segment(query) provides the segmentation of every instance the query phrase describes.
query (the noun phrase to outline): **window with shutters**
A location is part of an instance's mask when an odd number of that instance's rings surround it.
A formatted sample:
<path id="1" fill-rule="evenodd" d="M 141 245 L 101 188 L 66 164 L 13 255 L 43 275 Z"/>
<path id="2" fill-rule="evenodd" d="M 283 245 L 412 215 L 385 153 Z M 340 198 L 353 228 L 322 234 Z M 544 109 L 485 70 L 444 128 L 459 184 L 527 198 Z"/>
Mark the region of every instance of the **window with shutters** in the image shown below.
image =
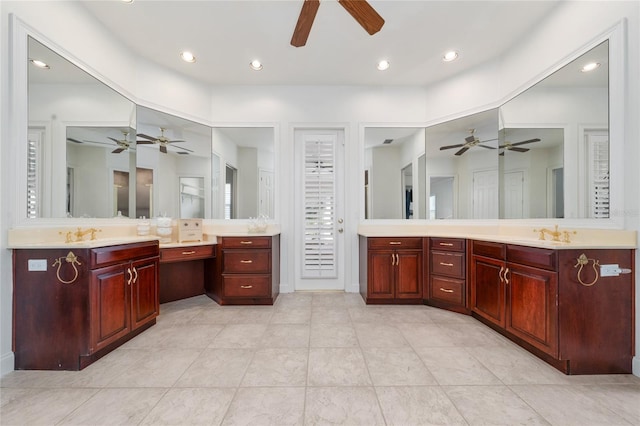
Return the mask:
<path id="1" fill-rule="evenodd" d="M 38 166 L 41 161 L 41 138 L 39 133 L 30 133 L 28 137 L 27 154 L 27 218 L 36 218 L 40 216 L 41 202 L 40 203 L 41 178 Z"/>
<path id="2" fill-rule="evenodd" d="M 333 278 L 337 276 L 336 263 L 336 239 L 335 232 L 336 210 L 336 182 L 335 175 L 336 153 L 336 139 L 319 137 L 305 139 L 304 146 L 303 200 L 304 211 L 303 240 L 303 259 L 302 278 Z"/>
<path id="3" fill-rule="evenodd" d="M 587 162 L 587 187 L 589 192 L 588 209 L 588 214 L 590 218 L 608 218 L 610 213 L 609 168 L 609 144 L 608 135 L 593 132 L 586 135 L 586 140 L 588 157 Z"/>

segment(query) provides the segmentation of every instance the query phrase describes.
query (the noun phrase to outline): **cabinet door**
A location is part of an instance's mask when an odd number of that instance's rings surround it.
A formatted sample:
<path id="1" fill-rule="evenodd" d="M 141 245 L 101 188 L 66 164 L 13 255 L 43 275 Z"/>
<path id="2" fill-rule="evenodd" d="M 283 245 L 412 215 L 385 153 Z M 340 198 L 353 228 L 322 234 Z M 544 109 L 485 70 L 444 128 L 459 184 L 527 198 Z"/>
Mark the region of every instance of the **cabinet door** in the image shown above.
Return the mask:
<path id="1" fill-rule="evenodd" d="M 133 278 L 131 284 L 131 290 L 132 296 L 131 301 L 132 329 L 135 329 L 154 319 L 159 314 L 158 273 L 158 258 L 153 258 L 132 262 L 131 267 Z"/>
<path id="2" fill-rule="evenodd" d="M 130 277 L 126 274 L 127 266 L 120 264 L 97 269 L 91 271 L 90 296 L 90 352 L 96 351 L 129 333 L 130 329 L 130 291 L 128 283 Z"/>
<path id="3" fill-rule="evenodd" d="M 396 254 L 397 263 L 395 266 L 396 271 L 395 290 L 395 297 L 399 299 L 411 299 L 422 298 L 423 279 L 422 264 L 422 251 L 398 251 Z"/>
<path id="4" fill-rule="evenodd" d="M 395 252 L 386 250 L 370 250 L 368 256 L 368 298 L 375 299 L 375 298 L 386 299 L 394 297 L 394 283 L 395 261 Z"/>
<path id="5" fill-rule="evenodd" d="M 504 283 L 502 276 L 505 269 L 505 262 L 494 259 L 473 256 L 471 276 L 471 309 L 476 313 L 488 320 L 504 328 L 505 320 L 505 294 Z"/>
<path id="6" fill-rule="evenodd" d="M 557 274 L 553 272 L 526 266 L 511 263 L 507 263 L 508 271 L 506 275 L 507 298 L 506 329 L 510 332 L 538 348 L 553 356 L 558 356 L 558 321 L 557 292 Z"/>

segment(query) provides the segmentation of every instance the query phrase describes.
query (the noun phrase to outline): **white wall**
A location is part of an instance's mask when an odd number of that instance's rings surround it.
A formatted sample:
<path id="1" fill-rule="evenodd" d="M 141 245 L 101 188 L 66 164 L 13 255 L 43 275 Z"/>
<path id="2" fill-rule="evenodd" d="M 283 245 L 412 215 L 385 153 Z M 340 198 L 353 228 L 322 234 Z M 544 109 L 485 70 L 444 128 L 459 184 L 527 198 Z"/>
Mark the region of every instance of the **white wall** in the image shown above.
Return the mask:
<path id="1" fill-rule="evenodd" d="M 206 87 L 134 57 L 90 18 L 82 8 L 72 3 L 60 2 L 5 2 L 1 2 L 0 34 L 8 34 L 8 12 L 16 12 L 22 20 L 89 66 L 131 94 L 133 99 L 146 106 L 162 106 L 165 112 L 175 112 L 184 117 L 217 123 L 275 122 L 282 130 L 276 155 L 278 221 L 282 227 L 281 266 L 283 287 L 292 289 L 293 266 L 289 260 L 292 256 L 293 190 L 293 128 L 311 125 L 341 127 L 346 130 L 346 186 L 347 200 L 345 222 L 347 264 L 350 270 L 346 277 L 348 290 L 357 291 L 357 224 L 363 218 L 362 151 L 358 137 L 359 123 L 434 123 L 494 106 L 532 82 L 554 65 L 563 60 L 624 17 L 628 19 L 628 54 L 626 63 L 627 81 L 624 110 L 615 113 L 625 124 L 623 137 L 617 142 L 625 145 L 624 176 L 626 182 L 640 182 L 639 160 L 640 84 L 638 79 L 640 51 L 640 15 L 638 2 L 566 2 L 546 20 L 500 62 L 477 67 L 472 73 L 457 76 L 427 88 L 405 87 L 354 87 L 332 86 Z M 12 370 L 11 337 L 11 258 L 9 250 L 1 250 L 1 276 L 0 353 L 3 373 Z M 21 200 L 11 182 L 16 166 L 10 163 L 16 148 L 12 145 L 13 129 L 2 125 L 2 199 Z M 627 184 L 624 189 L 623 223 L 627 229 L 639 230 L 640 186 Z M 7 38 L 0 35 L 1 49 L 2 105 L 2 123 L 10 123 L 15 111 L 9 112 L 8 80 L 9 52 Z M 3 234 L 22 218 L 13 217 L 11 209 L 3 210 L 0 220 Z M 640 322 L 636 327 L 636 353 L 640 353 Z M 635 374 L 640 375 L 640 364 L 636 356 Z M 636 291 L 636 307 L 640 306 L 640 291 Z M 2 238 L 0 249 L 6 249 L 6 240 Z M 636 270 L 636 283 L 640 278 Z"/>

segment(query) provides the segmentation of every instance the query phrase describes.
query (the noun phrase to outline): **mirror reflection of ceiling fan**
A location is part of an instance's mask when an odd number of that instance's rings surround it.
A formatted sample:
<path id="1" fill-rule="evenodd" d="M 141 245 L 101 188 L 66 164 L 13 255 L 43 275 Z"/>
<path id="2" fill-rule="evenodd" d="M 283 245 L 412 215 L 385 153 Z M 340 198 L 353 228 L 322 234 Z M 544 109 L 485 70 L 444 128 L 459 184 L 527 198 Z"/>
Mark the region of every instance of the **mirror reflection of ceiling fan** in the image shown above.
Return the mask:
<path id="1" fill-rule="evenodd" d="M 381 29 L 385 22 L 384 20 L 366 0 L 338 0 L 339 4 L 371 35 L 375 34 Z M 290 44 L 296 47 L 301 47 L 305 45 L 315 18 L 317 12 L 320 5 L 320 0 L 304 0 L 302 7 Z"/>
<path id="2" fill-rule="evenodd" d="M 510 151 L 518 152 L 523 153 L 529 151 L 529 148 L 521 148 L 518 146 L 522 145 L 542 141 L 538 137 L 533 139 L 527 140 L 519 142 L 513 143 L 506 141 L 504 145 L 499 146 L 500 149 L 505 149 L 498 155 L 504 156 L 505 151 L 509 150 Z"/>
<path id="3" fill-rule="evenodd" d="M 465 138 L 465 143 L 445 146 L 440 147 L 440 150 L 444 150 L 456 148 L 461 148 L 455 154 L 456 156 L 460 156 L 468 150 L 473 147 L 477 146 L 488 149 L 497 149 L 491 146 L 483 145 L 484 143 L 494 141 L 498 139 L 491 139 L 482 141 L 474 135 L 476 129 L 469 129 L 470 134 L 471 135 Z"/>
<path id="4" fill-rule="evenodd" d="M 117 148 L 110 152 L 116 154 L 129 149 L 131 143 L 128 139 L 129 132 L 123 131 L 123 138 L 119 140 L 109 136 L 106 137 L 116 143 Z M 69 137 L 66 139 L 71 142 L 80 144 L 87 143 L 106 145 L 112 146 L 112 144 L 103 142 L 84 140 L 84 141 Z"/>
<path id="5" fill-rule="evenodd" d="M 186 142 L 183 140 L 171 140 L 164 135 L 166 128 L 160 127 L 161 135 L 157 137 L 153 137 L 145 134 L 139 133 L 138 132 L 137 136 L 146 140 L 138 140 L 136 144 L 158 144 L 159 148 L 162 153 L 168 153 L 167 147 L 171 144 Z M 175 152 L 178 154 L 188 155 L 189 152 L 193 152 L 192 150 L 182 147 L 176 147 L 175 148 L 179 150 Z"/>

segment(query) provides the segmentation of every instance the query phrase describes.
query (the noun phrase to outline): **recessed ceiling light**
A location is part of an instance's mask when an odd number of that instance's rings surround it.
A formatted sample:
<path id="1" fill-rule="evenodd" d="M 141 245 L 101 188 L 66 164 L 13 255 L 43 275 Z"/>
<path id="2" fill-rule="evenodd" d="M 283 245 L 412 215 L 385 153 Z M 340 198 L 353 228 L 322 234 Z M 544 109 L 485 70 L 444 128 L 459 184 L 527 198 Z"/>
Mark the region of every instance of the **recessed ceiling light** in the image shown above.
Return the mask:
<path id="1" fill-rule="evenodd" d="M 30 59 L 30 62 L 35 66 L 44 69 L 50 69 L 50 66 L 44 62 L 36 59 Z"/>
<path id="2" fill-rule="evenodd" d="M 383 71 L 387 70 L 390 66 L 390 62 L 386 60 L 382 60 L 378 62 L 377 67 L 378 70 Z"/>
<path id="3" fill-rule="evenodd" d="M 134 0 L 121 0 L 122 2 L 127 3 L 133 3 Z"/>
<path id="4" fill-rule="evenodd" d="M 180 53 L 180 57 L 186 62 L 192 63 L 196 62 L 196 57 L 191 52 L 187 51 L 184 51 Z"/>
<path id="5" fill-rule="evenodd" d="M 262 63 L 258 60 L 257 59 L 252 61 L 251 60 L 250 65 L 251 69 L 255 71 L 259 71 L 263 69 L 263 67 Z"/>
<path id="6" fill-rule="evenodd" d="M 443 55 L 442 60 L 445 62 L 449 62 L 453 61 L 458 58 L 458 52 L 456 51 L 448 51 Z"/>
<path id="7" fill-rule="evenodd" d="M 600 63 L 595 62 L 591 62 L 583 66 L 583 67 L 581 70 L 581 72 L 589 72 L 594 70 L 600 66 Z"/>

